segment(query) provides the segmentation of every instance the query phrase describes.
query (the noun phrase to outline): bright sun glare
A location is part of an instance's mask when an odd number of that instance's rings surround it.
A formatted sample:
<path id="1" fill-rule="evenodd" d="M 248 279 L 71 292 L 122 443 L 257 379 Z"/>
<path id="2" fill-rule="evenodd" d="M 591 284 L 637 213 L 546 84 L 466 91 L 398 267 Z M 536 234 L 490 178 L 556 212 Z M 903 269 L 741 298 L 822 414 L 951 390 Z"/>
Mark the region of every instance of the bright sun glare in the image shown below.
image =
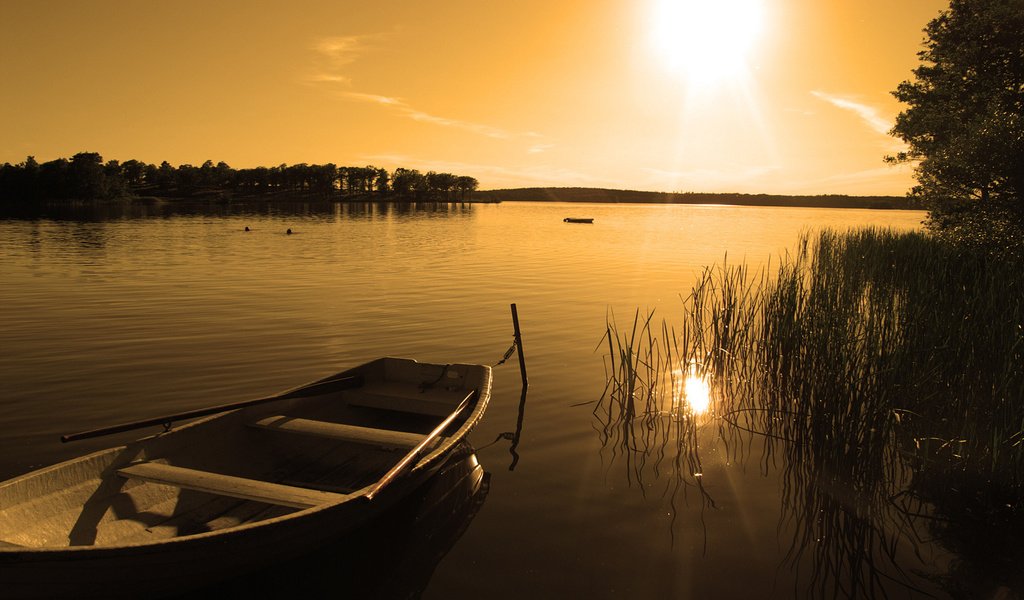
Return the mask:
<path id="1" fill-rule="evenodd" d="M 698 376 L 691 374 L 686 379 L 684 386 L 684 396 L 687 404 L 693 413 L 699 415 L 704 413 L 708 410 L 710 403 L 710 389 L 706 380 Z"/>
<path id="2" fill-rule="evenodd" d="M 684 77 L 688 83 L 699 89 L 708 89 L 723 83 L 736 82 L 746 76 L 749 55 L 762 30 L 764 17 L 761 0 L 655 0 L 652 39 L 655 51 L 668 68 Z"/>
<path id="3" fill-rule="evenodd" d="M 707 378 L 699 374 L 695 365 L 691 364 L 687 369 L 680 368 L 675 371 L 676 388 L 673 394 L 673 414 L 682 409 L 696 415 L 702 415 L 709 410 L 711 401 L 709 384 Z"/>

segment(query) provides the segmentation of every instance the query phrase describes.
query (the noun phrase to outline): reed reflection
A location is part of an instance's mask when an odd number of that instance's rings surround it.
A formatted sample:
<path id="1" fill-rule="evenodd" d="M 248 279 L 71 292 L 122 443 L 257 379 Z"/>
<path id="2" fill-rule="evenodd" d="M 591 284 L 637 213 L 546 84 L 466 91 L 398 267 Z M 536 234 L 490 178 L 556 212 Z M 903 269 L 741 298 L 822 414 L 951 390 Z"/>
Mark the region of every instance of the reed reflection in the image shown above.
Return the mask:
<path id="1" fill-rule="evenodd" d="M 917 585 L 898 562 L 896 547 L 921 538 L 920 521 L 907 516 L 922 513 L 921 504 L 897 493 L 907 483 L 907 472 L 894 444 L 891 415 L 878 410 L 807 410 L 834 392 L 784 377 L 778 381 L 794 382 L 785 393 L 758 375 L 760 363 L 738 346 L 714 348 L 714 326 L 684 326 L 685 331 L 699 334 L 671 337 L 671 330 L 663 329 L 660 341 L 651 328 L 651 315 L 638 316 L 625 336 L 610 322 L 606 334 L 609 344 L 607 389 L 595 411 L 603 447 L 611 452 L 609 463 L 623 462 L 627 481 L 643 492 L 654 484 L 664 483 L 674 511 L 689 489 L 697 489 L 702 511 L 716 504 L 705 488 L 700 444 L 716 433 L 738 463 L 757 458 L 765 472 L 781 464 L 783 502 L 779 530 L 791 533 L 782 567 L 805 571 L 797 594 L 815 597 L 884 597 L 894 584 L 912 589 Z M 719 322 L 736 306 L 693 307 L 691 301 L 717 297 L 722 283 L 707 280 L 702 294 L 689 298 L 691 314 Z M 729 329 L 730 340 L 749 340 L 756 332 L 738 325 L 759 326 L 755 320 L 734 320 Z M 865 407 L 864 397 L 842 399 L 832 394 L 826 402 Z M 718 428 L 701 436 L 702 427 Z M 798 402 L 790 393 L 804 394 Z"/>
<path id="2" fill-rule="evenodd" d="M 697 441 L 698 429 L 710 419 L 712 402 L 707 374 L 698 362 L 680 362 L 678 352 L 662 353 L 651 327 L 653 312 L 643 316 L 638 310 L 628 333 L 618 329 L 613 316 L 609 316 L 606 332 L 602 342 L 608 344 L 605 359 L 607 382 L 605 390 L 592 413 L 609 469 L 621 462 L 627 482 L 646 495 L 649 486 L 660 483 L 673 509 L 673 520 L 678 512 L 677 503 L 690 488 L 697 490 L 701 509 L 715 504 L 701 483 L 702 469 Z"/>
<path id="3" fill-rule="evenodd" d="M 652 484 L 667 456 L 674 457 L 671 485 L 700 484 L 701 457 L 696 428 L 713 423 L 734 461 L 758 460 L 763 472 L 781 471 L 782 513 L 778 530 L 789 537 L 783 567 L 801 572 L 798 593 L 818 597 L 885 597 L 898 591 L 916 593 L 937 583 L 955 596 L 978 597 L 1021 589 L 1019 537 L 1024 449 L 1020 443 L 1021 351 L 1024 346 L 1019 297 L 999 301 L 992 285 L 1018 286 L 1019 272 L 969 260 L 957 270 L 919 236 L 873 230 L 844 236 L 825 231 L 814 242 L 804 237 L 797 255 L 783 260 L 776 273 L 751 277 L 743 266 L 707 270 L 685 302 L 680 326 L 653 326 L 653 314 L 636 314 L 631 329 L 619 332 L 612 317 L 606 330 L 608 385 L 595 413 L 603 447 L 611 450 L 612 461 L 625 459 L 628 480 Z M 709 413 L 684 410 L 683 399 L 700 397 L 698 381 L 709 383 Z M 671 406 L 667 419 L 658 410 L 662 402 Z M 964 296 L 970 290 L 985 294 L 983 299 Z"/>

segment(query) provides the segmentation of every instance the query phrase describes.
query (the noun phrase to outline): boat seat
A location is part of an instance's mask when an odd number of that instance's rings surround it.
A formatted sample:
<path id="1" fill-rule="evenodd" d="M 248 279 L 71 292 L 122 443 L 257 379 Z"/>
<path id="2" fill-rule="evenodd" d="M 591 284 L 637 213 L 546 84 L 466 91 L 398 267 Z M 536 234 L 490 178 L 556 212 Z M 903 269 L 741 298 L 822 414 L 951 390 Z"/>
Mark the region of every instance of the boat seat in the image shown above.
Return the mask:
<path id="1" fill-rule="evenodd" d="M 341 395 L 349 405 L 419 414 L 427 416 L 445 417 L 451 413 L 470 392 L 464 389 L 454 390 L 447 390 L 440 386 L 421 390 L 413 383 L 379 381 L 377 382 L 366 382 L 362 387 L 346 390 Z"/>
<path id="2" fill-rule="evenodd" d="M 410 449 L 419 444 L 425 437 L 421 434 L 365 427 L 277 415 L 264 418 L 249 424 L 250 426 L 268 430 L 290 432 L 300 434 L 389 448 Z"/>
<path id="3" fill-rule="evenodd" d="M 265 503 L 302 509 L 345 500 L 350 495 L 313 490 L 239 477 L 226 475 L 152 462 L 139 462 L 121 468 L 117 471 L 120 476 L 131 479 L 136 479 L 225 496 L 233 497 Z"/>

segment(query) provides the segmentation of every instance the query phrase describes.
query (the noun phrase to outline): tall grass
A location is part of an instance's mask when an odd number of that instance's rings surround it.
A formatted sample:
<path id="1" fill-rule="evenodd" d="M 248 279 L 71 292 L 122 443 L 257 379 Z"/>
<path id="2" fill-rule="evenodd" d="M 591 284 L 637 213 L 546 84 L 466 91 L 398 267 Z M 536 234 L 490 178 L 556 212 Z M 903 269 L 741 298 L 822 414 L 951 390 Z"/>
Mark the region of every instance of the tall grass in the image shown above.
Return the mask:
<path id="1" fill-rule="evenodd" d="M 758 443 L 765 467 L 781 458 L 785 520 L 795 533 L 789 555 L 793 566 L 811 548 L 809 585 L 821 595 L 854 597 L 884 594 L 888 584 L 878 559 L 897 571 L 896 550 L 898 539 L 917 535 L 924 524 L 962 554 L 985 552 L 970 532 L 991 531 L 993 519 L 1003 532 L 1021 533 L 1024 520 L 1024 270 L 1019 262 L 1000 261 L 921 233 L 867 229 L 843 234 L 828 230 L 800 239 L 796 252 L 783 258 L 776 268 L 751 277 L 744 265 L 707 269 L 684 301 L 680 321 L 674 326 L 637 313 L 630 331 L 619 331 L 611 317 L 606 331 L 608 386 L 595 410 L 606 447 L 614 446 L 640 477 L 649 456 L 657 466 L 671 459 L 678 483 L 701 471 L 696 433 L 700 418 L 664 408 L 677 401 L 680 365 L 693 365 L 713 382 L 712 418 L 722 439 L 739 459 L 750 456 Z M 1003 560 L 1021 556 L 1004 534 Z M 1000 560 L 976 555 L 967 561 Z"/>

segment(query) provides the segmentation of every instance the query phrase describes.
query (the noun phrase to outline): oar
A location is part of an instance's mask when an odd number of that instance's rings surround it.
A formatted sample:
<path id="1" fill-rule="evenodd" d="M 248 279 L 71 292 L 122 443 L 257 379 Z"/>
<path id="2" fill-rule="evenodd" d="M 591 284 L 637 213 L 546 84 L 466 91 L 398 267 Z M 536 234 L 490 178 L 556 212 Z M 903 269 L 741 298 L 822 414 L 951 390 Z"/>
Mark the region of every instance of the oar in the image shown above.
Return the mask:
<path id="1" fill-rule="evenodd" d="M 168 428 L 172 422 L 200 417 L 246 407 L 282 400 L 298 398 L 358 387 L 363 384 L 363 375 L 356 375 L 324 380 L 301 386 L 272 396 L 203 408 L 161 417 L 132 422 L 60 436 L 63 443 L 107 435 L 155 425 L 163 425 Z"/>
<path id="2" fill-rule="evenodd" d="M 366 500 L 372 500 L 389 484 L 411 466 L 424 450 L 429 445 L 467 408 L 478 391 L 474 390 L 465 396 L 457 408 L 433 430 L 414 448 L 407 454 L 380 479 L 364 496 Z"/>

